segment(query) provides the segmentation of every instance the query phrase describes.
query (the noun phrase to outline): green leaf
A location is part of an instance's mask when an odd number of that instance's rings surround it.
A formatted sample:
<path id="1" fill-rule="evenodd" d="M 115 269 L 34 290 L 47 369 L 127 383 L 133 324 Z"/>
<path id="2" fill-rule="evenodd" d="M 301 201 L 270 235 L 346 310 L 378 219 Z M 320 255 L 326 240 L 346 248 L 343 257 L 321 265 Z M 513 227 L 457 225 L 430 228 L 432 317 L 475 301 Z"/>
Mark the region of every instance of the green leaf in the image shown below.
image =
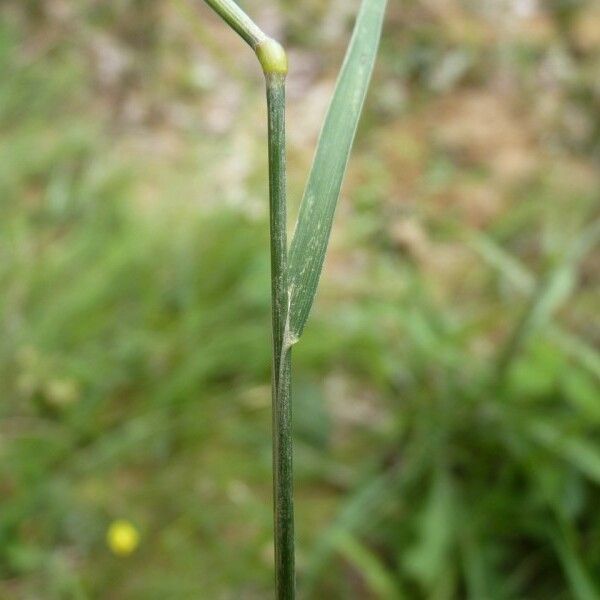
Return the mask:
<path id="1" fill-rule="evenodd" d="M 466 586 L 468 593 L 467 597 L 471 600 L 490 597 L 490 590 L 494 589 L 498 592 L 500 587 L 494 579 L 489 571 L 485 549 L 471 524 L 468 520 L 466 526 L 463 531 L 461 548 L 462 556 L 462 562 L 465 576 Z"/>
<path id="2" fill-rule="evenodd" d="M 532 295 L 535 288 L 535 278 L 517 258 L 510 254 L 495 242 L 491 237 L 484 234 L 469 232 L 466 236 L 466 241 L 481 257 L 487 263 L 498 270 L 513 287 L 518 292 L 525 295 Z M 564 351 L 575 359 L 598 378 L 600 378 L 600 353 L 583 339 L 566 331 L 557 322 L 550 322 L 545 329 L 550 338 L 554 340 Z M 582 236 L 583 242 L 587 246 L 590 234 Z"/>
<path id="3" fill-rule="evenodd" d="M 562 388 L 568 401 L 579 410 L 580 414 L 591 422 L 600 422 L 600 406 L 597 382 L 595 381 L 582 370 L 572 368 L 570 369 L 563 369 L 560 376 Z"/>
<path id="4" fill-rule="evenodd" d="M 392 574 L 382 562 L 378 556 L 349 532 L 339 531 L 334 539 L 335 545 L 342 556 L 357 569 L 364 579 L 366 584 L 376 597 L 385 600 L 399 600 L 404 597 Z"/>
<path id="5" fill-rule="evenodd" d="M 540 444 L 555 454 L 560 456 L 578 469 L 592 481 L 600 484 L 600 452 L 596 444 L 581 435 L 563 432 L 547 420 L 536 419 L 533 423 L 529 424 L 528 429 L 529 434 Z"/>
<path id="6" fill-rule="evenodd" d="M 421 587 L 432 594 L 448 572 L 451 559 L 455 534 L 454 526 L 456 522 L 456 510 L 453 484 L 447 472 L 441 469 L 435 474 L 431 484 L 428 497 L 421 512 L 417 539 L 414 545 L 406 550 L 404 557 L 405 568 L 421 585 Z"/>
<path id="7" fill-rule="evenodd" d="M 319 139 L 315 155 L 304 193 L 294 236 L 291 243 L 289 258 L 289 292 L 290 298 L 289 331 L 290 342 L 294 343 L 301 335 L 314 299 L 330 235 L 333 218 L 342 183 L 376 57 L 387 0 L 363 0 L 356 22 L 353 33 Z"/>
<path id="8" fill-rule="evenodd" d="M 311 558 L 304 575 L 303 594 L 307 598 L 312 596 L 316 583 L 330 564 L 332 557 L 337 549 L 337 544 L 340 536 L 350 533 L 357 535 L 367 528 L 372 521 L 373 515 L 385 512 L 385 507 L 394 503 L 396 499 L 398 480 L 407 473 L 400 473 L 396 470 L 391 470 L 383 473 L 366 481 L 355 493 L 349 496 L 332 525 L 321 534 L 310 554 Z"/>
<path id="9" fill-rule="evenodd" d="M 552 537 L 557 552 L 568 580 L 575 600 L 600 600 L 600 592 L 597 588 L 594 581 L 589 574 L 583 561 L 578 555 L 573 546 L 572 540 L 568 539 L 573 535 L 563 538 L 556 535 Z"/>
<path id="10" fill-rule="evenodd" d="M 509 367 L 518 355 L 526 340 L 531 337 L 533 333 L 549 325 L 555 312 L 574 292 L 580 262 L 591 248 L 595 246 L 600 238 L 600 219 L 581 232 L 547 276 L 540 281 L 516 327 L 501 352 L 499 359 L 499 372 L 507 372 Z"/>

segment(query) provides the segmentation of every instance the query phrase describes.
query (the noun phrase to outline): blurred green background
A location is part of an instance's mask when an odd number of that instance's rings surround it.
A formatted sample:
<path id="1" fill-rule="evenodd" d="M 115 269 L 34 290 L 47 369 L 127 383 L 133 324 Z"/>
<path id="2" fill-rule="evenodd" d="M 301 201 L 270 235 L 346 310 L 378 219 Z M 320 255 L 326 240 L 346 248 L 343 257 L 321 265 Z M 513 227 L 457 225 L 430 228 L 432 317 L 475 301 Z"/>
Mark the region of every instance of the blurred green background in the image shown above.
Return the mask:
<path id="1" fill-rule="evenodd" d="M 598 293 L 600 221 L 600 5 L 592 0 L 390 0 L 381 51 L 335 223 L 334 234 L 313 316 L 294 356 L 298 591 L 303 599 L 600 599 L 600 329 Z M 25 600 L 262 599 L 272 595 L 269 298 L 264 90 L 252 53 L 198 0 L 1 0 L 0 16 L 0 598 Z M 356 0 L 246 1 L 242 6 L 290 49 L 288 136 L 292 218 L 357 7 Z M 139 546 L 129 554 L 107 543 L 107 530 L 123 519 L 139 533 Z"/>

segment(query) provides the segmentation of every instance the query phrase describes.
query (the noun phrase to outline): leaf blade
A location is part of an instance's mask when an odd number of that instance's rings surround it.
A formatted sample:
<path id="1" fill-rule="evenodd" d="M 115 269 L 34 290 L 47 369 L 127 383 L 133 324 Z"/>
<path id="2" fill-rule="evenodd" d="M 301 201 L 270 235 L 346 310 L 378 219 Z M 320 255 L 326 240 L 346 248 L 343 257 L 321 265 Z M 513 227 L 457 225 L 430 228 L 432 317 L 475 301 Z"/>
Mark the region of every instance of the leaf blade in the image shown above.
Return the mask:
<path id="1" fill-rule="evenodd" d="M 290 305 L 288 318 L 290 342 L 294 343 L 301 335 L 315 296 L 329 239 L 334 214 L 376 57 L 387 0 L 363 0 L 329 108 L 319 138 L 316 151 L 303 196 L 295 232 L 290 246 L 288 274 Z"/>

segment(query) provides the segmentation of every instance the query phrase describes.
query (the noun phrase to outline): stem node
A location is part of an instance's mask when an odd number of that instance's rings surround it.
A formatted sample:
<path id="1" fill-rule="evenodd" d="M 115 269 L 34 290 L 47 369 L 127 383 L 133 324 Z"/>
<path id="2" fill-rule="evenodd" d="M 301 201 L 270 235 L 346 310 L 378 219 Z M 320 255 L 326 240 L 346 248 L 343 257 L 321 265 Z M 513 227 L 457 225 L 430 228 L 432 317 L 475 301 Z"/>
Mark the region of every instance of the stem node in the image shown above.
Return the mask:
<path id="1" fill-rule="evenodd" d="M 256 45 L 255 52 L 257 57 L 264 71 L 265 75 L 275 74 L 286 75 L 288 70 L 288 64 L 286 52 L 279 42 L 271 38 L 268 38 Z"/>

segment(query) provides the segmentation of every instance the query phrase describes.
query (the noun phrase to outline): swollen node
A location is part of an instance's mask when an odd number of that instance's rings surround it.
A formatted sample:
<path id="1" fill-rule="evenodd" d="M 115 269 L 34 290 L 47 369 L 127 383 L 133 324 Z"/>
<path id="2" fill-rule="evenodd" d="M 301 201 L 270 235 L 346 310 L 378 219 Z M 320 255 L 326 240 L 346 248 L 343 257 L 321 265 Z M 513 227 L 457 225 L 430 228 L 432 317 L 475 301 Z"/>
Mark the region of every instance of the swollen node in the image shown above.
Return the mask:
<path id="1" fill-rule="evenodd" d="M 256 46 L 255 50 L 256 54 L 265 74 L 277 74 L 286 75 L 288 70 L 287 57 L 285 51 L 281 45 L 273 39 L 267 38 Z"/>

